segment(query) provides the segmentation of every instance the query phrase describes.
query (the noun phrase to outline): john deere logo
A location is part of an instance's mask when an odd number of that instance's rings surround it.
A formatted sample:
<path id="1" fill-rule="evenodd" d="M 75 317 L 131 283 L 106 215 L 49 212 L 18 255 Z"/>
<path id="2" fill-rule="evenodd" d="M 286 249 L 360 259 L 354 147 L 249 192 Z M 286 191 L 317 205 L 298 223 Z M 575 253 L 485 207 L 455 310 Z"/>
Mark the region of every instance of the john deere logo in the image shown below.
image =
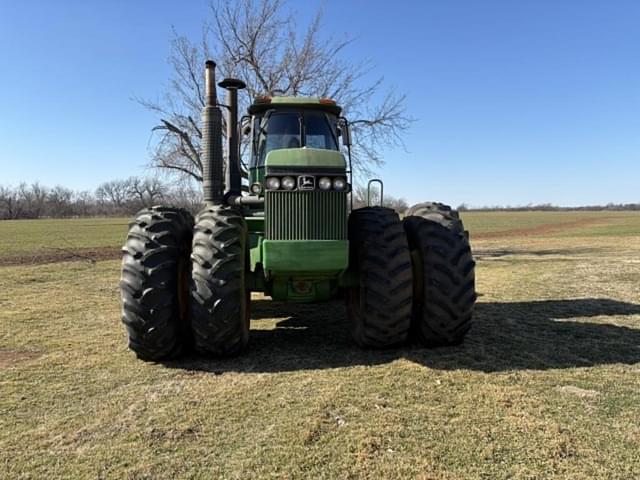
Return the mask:
<path id="1" fill-rule="evenodd" d="M 299 176 L 298 179 L 298 188 L 301 190 L 314 190 L 315 186 L 315 178 L 312 176 Z"/>

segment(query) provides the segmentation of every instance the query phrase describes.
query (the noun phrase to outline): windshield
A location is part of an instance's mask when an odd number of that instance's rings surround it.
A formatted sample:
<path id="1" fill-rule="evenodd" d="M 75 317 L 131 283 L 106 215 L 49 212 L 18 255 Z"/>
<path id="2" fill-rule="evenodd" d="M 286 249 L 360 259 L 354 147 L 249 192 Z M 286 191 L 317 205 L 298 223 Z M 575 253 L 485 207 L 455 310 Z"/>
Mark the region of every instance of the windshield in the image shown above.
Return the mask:
<path id="1" fill-rule="evenodd" d="M 331 150 L 338 150 L 335 134 L 335 125 L 330 125 L 329 120 L 329 116 L 320 112 L 307 112 L 304 116 L 304 123 L 305 141 L 304 145 L 310 148 L 326 149 Z"/>
<path id="2" fill-rule="evenodd" d="M 258 165 L 262 165 L 267 154 L 272 150 L 298 148 L 304 147 L 321 149 L 338 150 L 336 135 L 336 120 L 334 116 L 323 112 L 311 111 L 300 111 L 276 112 L 272 111 L 254 119 L 254 155 L 252 155 L 252 166 L 256 166 L 256 160 L 259 159 Z"/>

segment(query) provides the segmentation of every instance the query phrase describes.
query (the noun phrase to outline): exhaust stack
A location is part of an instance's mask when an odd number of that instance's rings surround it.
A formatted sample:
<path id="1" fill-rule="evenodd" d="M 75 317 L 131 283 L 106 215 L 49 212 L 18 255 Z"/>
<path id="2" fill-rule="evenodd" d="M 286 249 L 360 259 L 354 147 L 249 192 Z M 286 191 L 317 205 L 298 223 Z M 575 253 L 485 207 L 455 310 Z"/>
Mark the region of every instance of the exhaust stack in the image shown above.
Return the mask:
<path id="1" fill-rule="evenodd" d="M 223 200 L 224 189 L 223 176 L 223 161 L 221 132 L 222 124 L 222 117 L 220 109 L 217 104 L 215 77 L 215 62 L 208 60 L 205 65 L 205 105 L 202 111 L 202 142 L 201 157 L 203 173 L 203 180 L 204 200 L 207 205 L 214 204 L 221 204 Z"/>
<path id="2" fill-rule="evenodd" d="M 228 109 L 228 113 L 226 125 L 227 129 L 228 164 L 226 166 L 226 189 L 225 198 L 230 198 L 234 196 L 241 196 L 241 175 L 239 154 L 238 113 L 238 90 L 246 88 L 246 84 L 241 80 L 230 78 L 226 78 L 217 85 L 227 90 L 226 101 Z"/>

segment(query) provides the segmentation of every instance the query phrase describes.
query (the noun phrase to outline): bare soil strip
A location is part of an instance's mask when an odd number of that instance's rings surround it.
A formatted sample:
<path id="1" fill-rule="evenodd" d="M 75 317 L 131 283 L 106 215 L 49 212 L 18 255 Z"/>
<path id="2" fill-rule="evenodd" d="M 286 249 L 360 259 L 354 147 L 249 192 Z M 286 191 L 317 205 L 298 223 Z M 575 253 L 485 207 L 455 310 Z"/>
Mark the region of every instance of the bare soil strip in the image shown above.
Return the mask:
<path id="1" fill-rule="evenodd" d="M 40 353 L 32 351 L 11 350 L 0 347 L 0 369 L 9 367 L 14 365 L 20 362 L 36 358 L 40 356 Z"/>
<path id="2" fill-rule="evenodd" d="M 112 247 L 98 247 L 94 248 L 62 249 L 49 249 L 36 253 L 14 256 L 0 257 L 0 266 L 36 265 L 40 264 L 73 261 L 84 261 L 90 263 L 103 260 L 112 260 L 120 258 L 121 254 L 120 248 Z"/>
<path id="3" fill-rule="evenodd" d="M 563 231 L 581 227 L 605 222 L 613 217 L 604 217 L 600 218 L 593 218 L 583 219 L 561 223 L 556 223 L 537 225 L 539 226 L 496 231 L 492 231 L 472 234 L 472 239 L 492 239 L 506 237 L 521 237 L 534 236 L 558 233 Z"/>

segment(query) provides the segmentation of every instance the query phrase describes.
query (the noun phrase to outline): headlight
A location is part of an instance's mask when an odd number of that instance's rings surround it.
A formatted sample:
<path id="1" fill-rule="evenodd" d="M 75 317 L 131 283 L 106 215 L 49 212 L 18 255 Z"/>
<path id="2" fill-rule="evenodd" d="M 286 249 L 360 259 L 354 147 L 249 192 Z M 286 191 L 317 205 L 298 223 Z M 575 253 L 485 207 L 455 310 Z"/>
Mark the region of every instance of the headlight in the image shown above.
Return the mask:
<path id="1" fill-rule="evenodd" d="M 280 180 L 276 177 L 271 177 L 267 178 L 266 183 L 267 189 L 272 190 L 278 190 L 280 187 Z"/>
<path id="2" fill-rule="evenodd" d="M 328 177 L 321 177 L 318 181 L 318 188 L 321 190 L 327 190 L 331 189 L 332 185 L 331 179 Z"/>
<path id="3" fill-rule="evenodd" d="M 285 176 L 282 180 L 282 187 L 286 190 L 293 190 L 296 186 L 296 181 L 293 177 L 289 176 Z"/>
<path id="4" fill-rule="evenodd" d="M 259 183 L 255 183 L 251 185 L 251 192 L 257 195 L 261 193 L 262 189 L 262 185 Z"/>
<path id="5" fill-rule="evenodd" d="M 344 191 L 346 188 L 346 180 L 341 177 L 337 177 L 333 179 L 333 188 L 338 191 Z"/>

